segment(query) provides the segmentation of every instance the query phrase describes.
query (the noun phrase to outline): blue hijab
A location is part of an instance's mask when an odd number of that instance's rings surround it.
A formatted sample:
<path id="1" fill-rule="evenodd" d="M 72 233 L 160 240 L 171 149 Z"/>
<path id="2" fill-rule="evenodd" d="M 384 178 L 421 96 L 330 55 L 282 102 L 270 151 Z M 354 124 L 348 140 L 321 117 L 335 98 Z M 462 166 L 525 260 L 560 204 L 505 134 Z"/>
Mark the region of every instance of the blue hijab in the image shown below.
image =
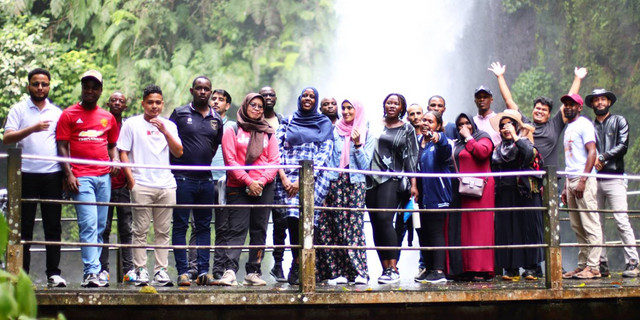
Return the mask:
<path id="1" fill-rule="evenodd" d="M 298 145 L 310 142 L 323 142 L 333 138 L 333 127 L 331 122 L 328 117 L 318 112 L 318 99 L 319 101 L 318 91 L 312 87 L 305 87 L 298 98 L 298 110 L 294 112 L 286 131 L 286 141 L 291 145 Z M 303 110 L 301 102 L 302 95 L 307 88 L 313 90 L 315 97 L 315 103 L 312 109 L 307 111 Z"/>

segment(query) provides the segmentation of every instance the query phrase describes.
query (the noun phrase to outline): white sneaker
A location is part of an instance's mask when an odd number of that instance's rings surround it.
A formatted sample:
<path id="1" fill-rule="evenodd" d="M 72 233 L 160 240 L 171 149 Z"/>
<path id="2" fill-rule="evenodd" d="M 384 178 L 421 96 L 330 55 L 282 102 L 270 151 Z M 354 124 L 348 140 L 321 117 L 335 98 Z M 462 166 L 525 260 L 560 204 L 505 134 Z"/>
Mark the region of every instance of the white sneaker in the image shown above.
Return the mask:
<path id="1" fill-rule="evenodd" d="M 108 287 L 109 285 L 110 276 L 108 271 L 106 270 L 102 270 L 98 275 L 98 279 L 100 282 L 101 286 Z"/>
<path id="2" fill-rule="evenodd" d="M 353 284 L 354 285 L 367 285 L 368 283 L 368 278 L 360 276 L 357 276 L 354 281 Z"/>
<path id="3" fill-rule="evenodd" d="M 337 285 L 348 284 L 348 280 L 344 277 L 343 276 L 339 276 L 333 279 L 327 280 L 327 284 L 330 285 Z"/>
<path id="4" fill-rule="evenodd" d="M 236 275 L 234 271 L 232 270 L 226 270 L 223 275 L 221 279 L 219 281 L 219 285 L 228 286 L 237 286 Z"/>
<path id="5" fill-rule="evenodd" d="M 162 268 L 154 274 L 154 282 L 158 284 L 160 286 L 173 286 L 173 283 L 167 273 L 165 268 Z"/>
<path id="6" fill-rule="evenodd" d="M 124 275 L 123 280 L 124 283 L 135 283 L 137 280 L 137 275 L 135 270 L 133 269 L 131 269 Z"/>
<path id="7" fill-rule="evenodd" d="M 147 286 L 149 283 L 149 274 L 146 268 L 142 267 L 139 267 L 137 271 L 137 279 L 136 286 Z"/>
<path id="8" fill-rule="evenodd" d="M 265 280 L 261 279 L 260 274 L 256 273 L 250 273 L 245 276 L 244 280 L 243 285 L 250 286 L 266 286 L 266 284 L 267 284 Z M 223 278 L 224 280 L 224 275 Z"/>
<path id="9" fill-rule="evenodd" d="M 66 282 L 61 276 L 57 275 L 53 275 L 49 277 L 47 282 L 49 287 L 65 287 L 67 286 Z"/>
<path id="10" fill-rule="evenodd" d="M 383 273 L 378 279 L 378 283 L 381 284 L 392 284 L 400 282 L 400 277 L 399 273 L 396 269 L 390 268 L 386 268 Z"/>

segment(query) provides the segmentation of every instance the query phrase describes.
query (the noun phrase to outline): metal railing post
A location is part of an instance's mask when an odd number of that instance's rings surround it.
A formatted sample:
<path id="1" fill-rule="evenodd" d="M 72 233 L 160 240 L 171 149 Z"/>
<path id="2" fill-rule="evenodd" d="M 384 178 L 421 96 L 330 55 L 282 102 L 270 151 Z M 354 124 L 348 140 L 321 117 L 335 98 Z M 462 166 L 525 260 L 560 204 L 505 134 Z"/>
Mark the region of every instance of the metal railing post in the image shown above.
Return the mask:
<path id="1" fill-rule="evenodd" d="M 546 174 L 543 181 L 544 190 L 543 199 L 543 203 L 547 205 L 548 209 L 544 217 L 544 242 L 550 246 L 545 251 L 545 265 L 546 273 L 545 282 L 546 288 L 556 290 L 562 290 L 562 255 L 560 245 L 560 231 L 558 205 L 558 183 L 556 166 L 545 166 Z"/>
<path id="2" fill-rule="evenodd" d="M 18 274 L 23 266 L 23 259 L 24 249 L 21 243 L 21 195 L 22 191 L 21 162 L 21 155 L 22 149 L 18 148 L 9 148 L 8 153 L 7 178 L 7 190 L 8 194 L 7 205 L 7 220 L 9 227 L 9 232 L 7 252 L 7 271 L 13 274 Z"/>
<path id="3" fill-rule="evenodd" d="M 299 217 L 301 253 L 300 254 L 300 289 L 301 293 L 309 294 L 314 292 L 316 287 L 315 278 L 315 250 L 313 249 L 314 229 L 314 182 L 313 161 L 309 160 L 304 160 L 299 162 L 302 167 L 300 172 L 299 197 L 301 208 Z"/>

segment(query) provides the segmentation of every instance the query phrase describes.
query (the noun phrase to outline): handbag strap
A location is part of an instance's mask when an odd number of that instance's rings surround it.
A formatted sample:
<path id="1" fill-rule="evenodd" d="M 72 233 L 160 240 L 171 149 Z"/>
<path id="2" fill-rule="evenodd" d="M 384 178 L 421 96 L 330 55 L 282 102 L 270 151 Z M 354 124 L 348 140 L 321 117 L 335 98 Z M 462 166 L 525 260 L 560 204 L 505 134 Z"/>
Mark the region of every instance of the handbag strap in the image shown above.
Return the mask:
<path id="1" fill-rule="evenodd" d="M 455 147 L 452 151 L 452 159 L 454 163 L 454 168 L 458 174 L 460 173 L 457 166 L 455 158 Z M 482 178 L 485 183 L 486 184 L 488 180 L 487 177 L 484 177 Z M 460 181 L 462 181 L 462 177 L 458 177 L 456 178 Z"/>

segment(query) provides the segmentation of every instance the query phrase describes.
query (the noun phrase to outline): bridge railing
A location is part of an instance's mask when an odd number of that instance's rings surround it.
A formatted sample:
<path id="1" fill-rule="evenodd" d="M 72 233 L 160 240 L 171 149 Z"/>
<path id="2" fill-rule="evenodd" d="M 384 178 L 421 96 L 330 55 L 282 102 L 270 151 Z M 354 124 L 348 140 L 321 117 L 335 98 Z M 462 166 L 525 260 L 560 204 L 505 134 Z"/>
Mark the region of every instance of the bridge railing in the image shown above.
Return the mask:
<path id="1" fill-rule="evenodd" d="M 314 293 L 316 289 L 315 249 L 410 250 L 460 250 L 483 249 L 536 248 L 545 248 L 545 287 L 552 290 L 562 290 L 562 247 L 587 247 L 595 245 L 575 244 L 561 244 L 560 239 L 560 224 L 558 194 L 558 174 L 565 176 L 566 172 L 557 172 L 555 167 L 545 167 L 545 171 L 537 171 L 494 173 L 435 174 L 431 173 L 389 173 L 374 171 L 327 168 L 313 168 L 313 161 L 301 161 L 299 166 L 276 166 L 280 168 L 295 168 L 300 170 L 300 206 L 274 205 L 260 205 L 272 208 L 299 208 L 300 212 L 300 245 L 228 246 L 168 245 L 164 246 L 123 244 L 115 243 L 108 244 L 96 243 L 33 241 L 23 241 L 20 234 L 21 226 L 20 215 L 22 202 L 32 202 L 70 204 L 89 204 L 138 207 L 143 205 L 134 203 L 82 202 L 67 200 L 21 199 L 21 162 L 23 158 L 82 163 L 98 163 L 109 166 L 157 168 L 195 170 L 234 170 L 240 167 L 149 166 L 120 163 L 103 162 L 53 157 L 22 156 L 21 149 L 12 148 L 8 152 L 8 170 L 7 174 L 8 190 L 7 218 L 10 228 L 6 270 L 16 274 L 22 266 L 23 245 L 57 245 L 71 247 L 93 246 L 122 248 L 203 249 L 235 249 L 262 248 L 266 249 L 283 248 L 300 251 L 300 281 L 299 292 L 307 294 Z M 344 211 L 395 212 L 399 209 L 383 209 L 320 207 L 314 207 L 314 170 L 326 170 L 355 173 L 417 177 L 511 176 L 528 175 L 543 175 L 543 207 L 488 208 L 474 209 L 402 209 L 402 211 L 413 211 L 427 214 L 440 211 L 451 212 L 493 211 L 499 214 L 504 211 L 542 210 L 544 219 L 544 244 L 536 244 L 473 246 L 417 247 L 388 247 L 329 245 L 314 245 L 314 210 Z M 154 204 L 143 206 L 158 207 L 218 208 L 235 207 L 246 207 L 242 205 L 162 205 Z M 634 245 L 624 244 L 601 244 L 595 246 L 610 247 L 628 247 Z M 274 166 L 247 166 L 246 169 L 269 168 Z M 626 176 L 624 178 L 640 180 L 640 177 Z M 610 210 L 598 210 L 603 213 L 614 212 Z M 640 212 L 639 210 L 629 210 L 629 212 Z M 597 177 L 607 177 L 602 174 Z"/>

